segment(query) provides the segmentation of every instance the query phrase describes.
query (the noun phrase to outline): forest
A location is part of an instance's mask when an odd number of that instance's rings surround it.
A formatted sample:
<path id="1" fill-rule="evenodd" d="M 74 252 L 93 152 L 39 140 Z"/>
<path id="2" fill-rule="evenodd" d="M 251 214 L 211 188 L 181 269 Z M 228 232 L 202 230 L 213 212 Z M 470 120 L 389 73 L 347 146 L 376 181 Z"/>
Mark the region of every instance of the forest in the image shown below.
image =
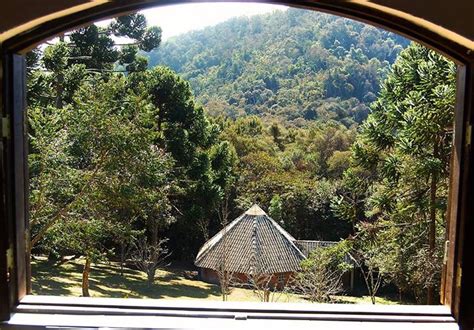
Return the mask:
<path id="1" fill-rule="evenodd" d="M 116 18 L 106 27 L 92 25 L 69 33 L 27 54 L 30 191 L 30 253 L 58 260 L 68 255 L 84 256 L 83 295 L 88 295 L 88 279 L 92 264 L 108 260 L 140 259 L 145 268 L 162 266 L 162 259 L 192 264 L 201 245 L 222 228 L 224 221 L 232 220 L 255 202 L 296 239 L 338 242 L 325 266 L 345 272 L 340 256 L 350 253 L 373 297 L 381 286 L 392 286 L 401 298 L 423 303 L 435 304 L 441 280 L 447 203 L 455 85 L 455 65 L 437 53 L 394 34 L 344 18 L 296 9 L 233 20 L 161 42 L 161 28 L 148 26 L 143 13 Z M 303 266 L 303 272 L 319 271 L 322 256 L 314 254 Z M 115 37 L 128 38 L 127 45 L 117 46 Z"/>
<path id="2" fill-rule="evenodd" d="M 407 39 L 369 25 L 327 14 L 291 8 L 285 11 L 250 17 L 235 18 L 215 26 L 176 37 L 152 51 L 149 56 L 150 66 L 162 65 L 168 66 L 189 82 L 197 101 L 203 105 L 210 116 L 222 115 L 233 119 L 247 115 L 256 115 L 270 121 L 279 120 L 286 126 L 304 126 L 312 121 L 333 119 L 349 127 L 365 120 L 369 111 L 368 105 L 375 99 L 382 82 L 401 50 L 410 43 Z"/>

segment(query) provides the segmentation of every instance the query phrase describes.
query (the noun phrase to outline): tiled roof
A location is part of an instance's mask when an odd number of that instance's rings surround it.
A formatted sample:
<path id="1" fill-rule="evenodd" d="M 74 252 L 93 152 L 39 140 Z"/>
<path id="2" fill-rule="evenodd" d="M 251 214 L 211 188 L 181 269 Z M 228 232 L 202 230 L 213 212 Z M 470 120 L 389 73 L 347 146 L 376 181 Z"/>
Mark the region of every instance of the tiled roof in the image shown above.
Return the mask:
<path id="1" fill-rule="evenodd" d="M 195 266 L 217 270 L 225 267 L 226 271 L 250 274 L 265 274 L 296 271 L 300 269 L 300 263 L 305 257 L 295 244 L 295 239 L 272 219 L 258 206 L 256 204 L 228 225 L 203 245 L 196 258 Z"/>
<path id="2" fill-rule="evenodd" d="M 317 249 L 322 248 L 330 247 L 335 245 L 339 242 L 331 241 L 325 241 L 305 240 L 298 240 L 294 242 L 296 245 L 305 256 L 305 257 L 309 257 L 311 253 L 312 252 Z M 345 254 L 344 259 L 345 262 L 349 264 L 353 264 L 354 263 L 349 254 Z"/>
<path id="3" fill-rule="evenodd" d="M 337 244 L 337 242 L 329 241 L 325 241 L 305 240 L 296 240 L 295 243 L 302 253 L 307 257 L 309 256 L 311 252 L 318 248 L 327 247 L 333 246 L 333 245 Z"/>

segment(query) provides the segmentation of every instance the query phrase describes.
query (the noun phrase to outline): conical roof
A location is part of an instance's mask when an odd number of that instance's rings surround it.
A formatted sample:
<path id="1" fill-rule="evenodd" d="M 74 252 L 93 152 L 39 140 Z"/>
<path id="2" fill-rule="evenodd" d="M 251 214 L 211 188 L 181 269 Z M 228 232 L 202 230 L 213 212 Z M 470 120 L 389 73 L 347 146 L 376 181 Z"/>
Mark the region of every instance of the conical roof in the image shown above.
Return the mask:
<path id="1" fill-rule="evenodd" d="M 263 211 L 258 205 L 254 205 L 224 228 L 202 246 L 195 260 L 195 266 L 217 270 L 222 269 L 232 272 L 251 274 L 265 274 L 296 271 L 300 269 L 300 263 L 305 257 L 295 244 L 295 239 Z"/>

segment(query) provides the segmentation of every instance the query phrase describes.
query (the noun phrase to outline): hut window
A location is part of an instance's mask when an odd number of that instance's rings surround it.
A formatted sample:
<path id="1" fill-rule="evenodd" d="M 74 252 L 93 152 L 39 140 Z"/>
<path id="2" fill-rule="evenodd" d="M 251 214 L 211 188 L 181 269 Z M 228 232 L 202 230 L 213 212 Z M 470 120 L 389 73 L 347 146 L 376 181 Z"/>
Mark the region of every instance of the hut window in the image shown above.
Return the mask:
<path id="1" fill-rule="evenodd" d="M 285 279 L 286 277 L 284 273 L 280 273 L 279 275 L 278 273 L 278 282 L 280 285 L 285 283 Z"/>

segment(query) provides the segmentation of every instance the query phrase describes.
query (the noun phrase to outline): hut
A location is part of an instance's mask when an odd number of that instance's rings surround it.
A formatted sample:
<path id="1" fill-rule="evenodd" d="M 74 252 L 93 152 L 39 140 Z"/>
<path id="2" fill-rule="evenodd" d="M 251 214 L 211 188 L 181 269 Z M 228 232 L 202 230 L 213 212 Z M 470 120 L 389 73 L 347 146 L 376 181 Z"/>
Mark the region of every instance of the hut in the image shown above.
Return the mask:
<path id="1" fill-rule="evenodd" d="M 252 277 L 262 275 L 267 276 L 269 283 L 276 288 L 284 286 L 293 273 L 300 270 L 300 263 L 305 257 L 296 244 L 296 240 L 258 206 L 256 204 L 225 227 L 202 246 L 195 260 L 195 264 L 199 269 L 200 278 L 205 281 L 218 284 L 219 278 L 219 272 L 225 271 L 233 274 L 234 278 L 243 283 L 249 282 Z"/>

